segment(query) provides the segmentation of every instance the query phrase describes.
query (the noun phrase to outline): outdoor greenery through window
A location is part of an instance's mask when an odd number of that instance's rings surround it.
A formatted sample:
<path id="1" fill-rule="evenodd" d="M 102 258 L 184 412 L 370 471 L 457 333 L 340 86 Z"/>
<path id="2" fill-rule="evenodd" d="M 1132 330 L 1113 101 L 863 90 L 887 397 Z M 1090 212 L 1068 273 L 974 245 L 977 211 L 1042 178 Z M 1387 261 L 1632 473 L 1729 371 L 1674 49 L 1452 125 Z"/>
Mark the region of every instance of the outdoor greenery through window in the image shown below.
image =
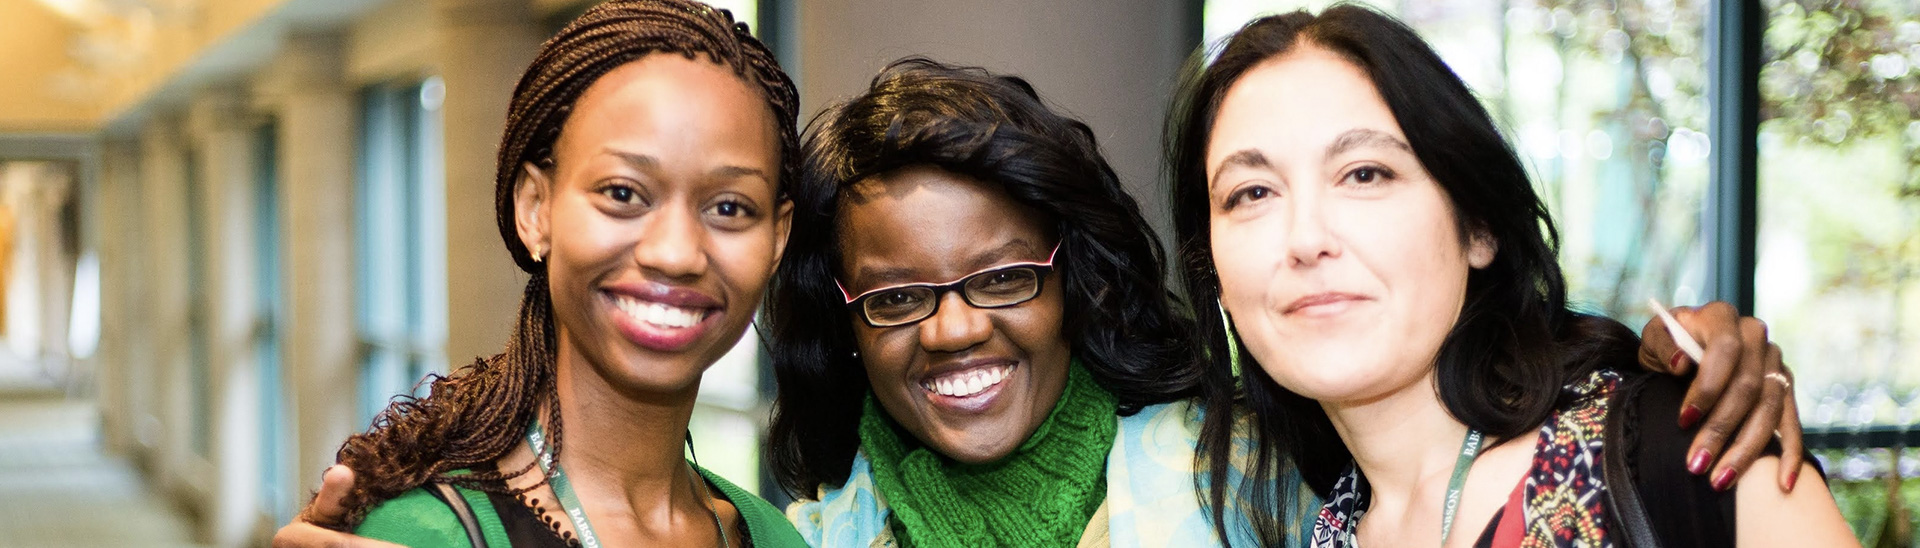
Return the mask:
<path id="1" fill-rule="evenodd" d="M 1857 441 L 1920 429 L 1920 168 L 1920 26 L 1920 3 L 1904 0 L 1768 1 L 1760 77 L 1759 188 L 1756 283 L 1757 312 L 1769 322 L 1799 380 L 1798 402 L 1807 427 L 1847 433 Z M 1836 498 L 1866 545 L 1883 544 L 1900 534 L 1896 518 L 1904 505 L 1907 519 L 1906 540 L 1919 528 L 1920 488 L 1920 477 L 1920 451 L 1905 449 L 1899 457 L 1885 444 L 1855 442 L 1849 447 L 1820 451 L 1830 476 L 1837 477 Z M 1904 482 L 1897 499 L 1890 499 L 1888 486 Z"/>
<path id="2" fill-rule="evenodd" d="M 1908 508 L 1920 508 L 1920 480 L 1899 480 L 1920 475 L 1920 452 L 1907 449 L 1897 463 L 1892 449 L 1869 442 L 1869 431 L 1891 440 L 1920 428 L 1920 152 L 1920 4 L 1911 0 L 1767 0 L 1759 104 L 1742 106 L 1760 112 L 1758 234 L 1717 234 L 1702 225 L 1710 191 L 1710 67 L 1716 53 L 1708 37 L 1714 5 L 1701 0 L 1377 0 L 1366 3 L 1398 17 L 1420 32 L 1478 95 L 1521 153 L 1562 233 L 1561 258 L 1576 305 L 1638 327 L 1648 318 L 1647 297 L 1688 305 L 1705 301 L 1708 243 L 1757 239 L 1755 314 L 1767 321 L 1797 379 L 1797 402 L 1808 429 L 1842 432 L 1837 448 L 1818 450 L 1842 509 L 1865 545 L 1910 538 L 1920 521 Z M 1255 16 L 1303 8 L 1317 12 L 1333 2 L 1300 0 L 1208 0 L 1203 7 L 1204 37 L 1212 45 Z M 1903 534 L 1888 517 L 1904 515 L 1910 524 Z M 1890 498 L 1888 487 L 1898 480 L 1905 486 Z"/>

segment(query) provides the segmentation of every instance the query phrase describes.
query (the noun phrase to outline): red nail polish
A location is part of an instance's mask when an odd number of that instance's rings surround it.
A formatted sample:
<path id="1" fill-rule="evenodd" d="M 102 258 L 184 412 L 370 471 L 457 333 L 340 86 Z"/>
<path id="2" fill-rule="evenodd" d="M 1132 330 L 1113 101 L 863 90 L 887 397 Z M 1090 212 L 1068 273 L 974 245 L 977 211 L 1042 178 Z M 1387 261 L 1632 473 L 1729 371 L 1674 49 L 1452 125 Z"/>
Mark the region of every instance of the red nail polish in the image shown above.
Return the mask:
<path id="1" fill-rule="evenodd" d="M 1735 470 L 1729 468 L 1723 470 L 1716 478 L 1713 482 L 1713 488 L 1717 491 L 1725 491 L 1732 486 L 1733 481 L 1735 477 Z"/>
<path id="2" fill-rule="evenodd" d="M 1797 469 L 1791 471 L 1787 483 L 1787 491 L 1791 492 L 1796 484 L 1799 474 L 1799 470 Z"/>
<path id="3" fill-rule="evenodd" d="M 1679 426 L 1683 429 L 1690 429 L 1697 425 L 1704 415 L 1703 411 L 1692 404 L 1688 404 L 1683 407 L 1679 421 Z"/>
<path id="4" fill-rule="evenodd" d="M 1684 351 L 1680 350 L 1676 350 L 1671 356 L 1669 360 L 1669 372 L 1678 372 L 1680 367 L 1681 361 L 1685 356 Z"/>
<path id="5" fill-rule="evenodd" d="M 1703 449 L 1696 452 L 1689 462 L 1688 467 L 1689 472 L 1696 475 L 1704 474 L 1711 462 L 1711 455 L 1709 451 Z"/>

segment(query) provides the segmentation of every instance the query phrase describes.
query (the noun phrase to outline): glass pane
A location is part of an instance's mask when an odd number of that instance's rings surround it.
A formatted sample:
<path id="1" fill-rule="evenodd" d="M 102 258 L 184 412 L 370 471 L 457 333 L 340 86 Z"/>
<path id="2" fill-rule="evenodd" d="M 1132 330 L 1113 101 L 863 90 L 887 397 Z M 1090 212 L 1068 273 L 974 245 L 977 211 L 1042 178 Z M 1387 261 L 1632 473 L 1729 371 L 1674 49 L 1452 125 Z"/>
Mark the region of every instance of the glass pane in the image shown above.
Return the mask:
<path id="1" fill-rule="evenodd" d="M 1647 0 L 1604 2 L 1573 0 L 1405 0 L 1364 2 L 1402 19 L 1429 41 L 1447 63 L 1475 91 L 1521 153 L 1562 233 L 1561 261 L 1575 305 L 1639 326 L 1648 316 L 1642 304 L 1648 296 L 1679 303 L 1697 303 L 1706 272 L 1700 221 L 1707 185 L 1708 150 L 1703 38 L 1706 3 L 1697 1 Z M 1212 0 L 1206 4 L 1204 33 L 1212 44 L 1256 16 L 1305 8 L 1318 12 L 1332 1 Z"/>
<path id="2" fill-rule="evenodd" d="M 1757 311 L 1768 321 L 1799 381 L 1796 393 L 1810 427 L 1916 426 L 1920 404 L 1920 228 L 1920 92 L 1920 21 L 1913 15 L 1920 4 L 1902 1 L 1824 3 L 1771 1 L 1764 40 L 1759 145 L 1759 211 L 1756 279 Z"/>
<path id="3" fill-rule="evenodd" d="M 260 371 L 261 433 L 261 495 L 266 510 L 277 524 L 291 519 L 296 496 L 291 477 L 292 459 L 290 417 L 286 405 L 278 332 L 280 304 L 279 219 L 277 197 L 277 126 L 268 122 L 255 131 L 254 154 L 258 171 L 255 177 L 255 268 L 258 308 L 253 340 Z"/>
<path id="4" fill-rule="evenodd" d="M 760 395 L 757 389 L 760 363 L 760 337 L 755 327 L 749 326 L 739 342 L 726 354 L 704 373 L 698 398 L 702 404 L 743 411 L 753 409 L 760 403 Z"/>
<path id="5" fill-rule="evenodd" d="M 375 348 L 366 356 L 362 369 L 362 400 L 360 420 L 356 426 L 369 424 L 373 417 L 386 408 L 391 399 L 396 395 L 409 394 L 413 383 L 410 377 L 412 371 L 404 354 L 387 349 Z"/>
<path id="6" fill-rule="evenodd" d="M 746 413 L 701 405 L 696 407 L 689 424 L 695 450 L 699 465 L 723 477 L 750 493 L 759 493 L 760 425 Z"/>
<path id="7" fill-rule="evenodd" d="M 1768 0 L 1760 79 L 1759 178 L 1756 284 L 1757 308 L 1796 374 L 1798 403 L 1809 430 L 1892 433 L 1920 427 L 1920 169 L 1920 22 L 1915 16 L 1920 3 L 1905 1 L 1816 2 Z M 1835 498 L 1865 545 L 1886 545 L 1900 525 L 1887 523 L 1904 506 L 1912 517 L 1920 503 L 1920 482 L 1905 480 L 1898 497 L 1888 498 L 1889 478 L 1920 476 L 1920 452 L 1889 450 L 1885 435 L 1835 435 L 1845 445 L 1818 454 L 1832 475 Z"/>

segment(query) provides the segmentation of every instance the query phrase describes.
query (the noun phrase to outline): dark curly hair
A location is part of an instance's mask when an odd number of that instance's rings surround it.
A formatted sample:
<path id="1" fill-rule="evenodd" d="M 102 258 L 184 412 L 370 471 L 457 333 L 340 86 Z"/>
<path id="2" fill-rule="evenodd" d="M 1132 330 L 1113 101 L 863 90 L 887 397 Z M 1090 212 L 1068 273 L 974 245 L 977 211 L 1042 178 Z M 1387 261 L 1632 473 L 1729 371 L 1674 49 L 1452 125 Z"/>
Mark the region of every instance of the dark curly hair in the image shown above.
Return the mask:
<path id="1" fill-rule="evenodd" d="M 1450 202 L 1461 238 L 1482 230 L 1499 244 L 1492 264 L 1469 273 L 1463 310 L 1438 352 L 1436 377 L 1440 399 L 1452 417 L 1498 441 L 1529 433 L 1561 402 L 1562 386 L 1602 366 L 1633 362 L 1638 341 L 1632 331 L 1611 319 L 1577 313 L 1567 306 L 1566 284 L 1557 260 L 1558 233 L 1516 154 L 1468 88 L 1412 29 L 1388 16 L 1364 7 L 1338 4 L 1317 16 L 1301 11 L 1253 20 L 1227 39 L 1210 66 L 1196 53 L 1170 111 L 1166 145 L 1174 222 L 1184 281 L 1214 371 L 1229 370 L 1230 345 L 1245 345 L 1228 337 L 1219 308 L 1220 285 L 1213 263 L 1205 160 L 1213 124 L 1229 88 L 1253 68 L 1306 42 L 1336 53 L 1364 71 L 1405 133 L 1418 161 L 1433 175 Z M 1293 508 L 1292 493 L 1273 493 L 1269 481 L 1289 463 L 1298 468 L 1308 486 L 1325 496 L 1351 457 L 1319 403 L 1277 385 L 1251 356 L 1241 352 L 1239 401 L 1230 396 L 1209 401 L 1210 409 L 1239 404 L 1252 413 L 1256 463 L 1241 494 L 1260 508 Z M 1288 516 L 1277 512 L 1252 512 L 1253 528 L 1264 544 L 1281 544 Z M 1210 449 L 1218 460 L 1228 454 L 1226 412 L 1207 415 Z M 1220 502 L 1226 477 L 1214 469 L 1212 501 Z"/>
<path id="2" fill-rule="evenodd" d="M 516 85 L 499 151 L 496 178 L 496 213 L 501 236 L 517 266 L 532 275 L 524 292 L 517 324 L 504 352 L 475 362 L 449 377 L 430 375 L 431 393 L 425 398 L 399 397 L 375 418 L 369 431 L 349 437 L 335 457 L 356 472 L 356 483 L 345 499 L 349 526 L 359 523 L 374 504 L 429 482 L 447 482 L 482 490 L 516 493 L 527 489 L 508 489 L 503 481 L 532 469 L 504 473 L 482 465 L 498 460 L 519 443 L 522 432 L 538 412 L 548 429 L 553 449 L 559 452 L 564 430 L 557 406 L 553 406 L 556 344 L 552 305 L 544 264 L 534 261 L 515 229 L 513 191 L 524 164 L 552 164 L 552 148 L 577 99 L 597 79 L 617 67 L 655 53 L 677 54 L 690 59 L 704 58 L 727 67 L 762 95 L 776 120 L 781 146 L 780 186 L 795 180 L 798 167 L 797 91 L 770 51 L 727 11 L 689 0 L 613 0 L 591 8 L 542 45 L 539 53 Z M 448 475 L 452 470 L 476 468 L 472 474 Z"/>
<path id="3" fill-rule="evenodd" d="M 861 361 L 854 356 L 853 319 L 833 281 L 841 263 L 837 219 L 841 191 L 853 183 L 904 167 L 926 165 L 998 185 L 1015 200 L 1043 214 L 1061 241 L 1056 262 L 1065 292 L 1064 333 L 1077 357 L 1103 388 L 1114 394 L 1127 414 L 1145 405 L 1201 395 L 1205 369 L 1190 351 L 1192 321 L 1180 314 L 1165 279 L 1163 250 L 1130 195 L 1101 155 L 1090 127 L 1048 108 L 1025 79 L 913 57 L 893 62 L 874 78 L 865 93 L 819 114 L 808 126 L 801 178 L 791 191 L 795 206 L 788 251 L 769 288 L 763 330 L 771 336 L 772 359 L 778 386 L 769 436 L 769 465 L 778 483 L 791 495 L 809 499 L 820 485 L 843 485 L 860 442 L 856 427 L 869 386 Z"/>

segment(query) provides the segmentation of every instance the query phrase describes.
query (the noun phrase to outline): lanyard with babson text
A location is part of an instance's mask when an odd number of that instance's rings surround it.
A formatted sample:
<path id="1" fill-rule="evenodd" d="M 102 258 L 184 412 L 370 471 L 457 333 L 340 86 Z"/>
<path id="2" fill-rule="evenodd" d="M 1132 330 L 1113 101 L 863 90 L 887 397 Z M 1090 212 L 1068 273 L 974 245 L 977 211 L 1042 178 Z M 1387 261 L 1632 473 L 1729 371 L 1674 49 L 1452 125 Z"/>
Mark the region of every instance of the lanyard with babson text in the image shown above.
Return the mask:
<path id="1" fill-rule="evenodd" d="M 527 443 L 536 453 L 536 460 L 543 473 L 549 478 L 549 482 L 556 498 L 573 524 L 577 537 L 584 548 L 600 548 L 600 544 L 584 511 L 563 469 L 553 459 L 553 455 L 546 443 L 539 421 L 535 420 L 530 425 L 526 435 Z"/>
<path id="2" fill-rule="evenodd" d="M 1480 451 L 1483 437 L 1477 430 L 1469 429 L 1463 441 L 1457 461 L 1450 478 L 1443 509 L 1442 524 L 1442 544 L 1444 545 L 1452 526 L 1459 503 L 1460 496 L 1464 486 L 1464 481 L 1471 466 Z"/>

